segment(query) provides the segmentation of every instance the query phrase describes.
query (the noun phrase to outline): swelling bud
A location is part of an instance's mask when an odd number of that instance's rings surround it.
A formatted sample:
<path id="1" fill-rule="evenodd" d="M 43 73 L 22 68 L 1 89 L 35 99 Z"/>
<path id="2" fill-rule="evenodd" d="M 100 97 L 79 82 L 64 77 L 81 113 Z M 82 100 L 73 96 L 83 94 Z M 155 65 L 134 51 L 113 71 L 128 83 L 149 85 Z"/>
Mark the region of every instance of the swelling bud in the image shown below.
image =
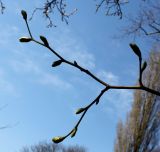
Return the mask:
<path id="1" fill-rule="evenodd" d="M 49 45 L 47 40 L 44 36 L 40 36 L 41 41 L 45 44 L 44 45 L 48 47 Z"/>
<path id="2" fill-rule="evenodd" d="M 22 10 L 21 13 L 23 17 L 24 20 L 27 20 L 27 12 L 24 10 Z"/>
<path id="3" fill-rule="evenodd" d="M 71 133 L 71 138 L 72 138 L 76 135 L 77 129 L 77 127 L 73 129 Z"/>
<path id="4" fill-rule="evenodd" d="M 76 112 L 76 114 L 78 114 L 82 113 L 85 109 L 86 108 L 79 108 Z"/>
<path id="5" fill-rule="evenodd" d="M 135 54 L 141 59 L 142 57 L 141 56 L 141 52 L 139 48 L 136 44 L 132 43 L 131 42 L 130 46 Z"/>
<path id="6" fill-rule="evenodd" d="M 32 39 L 28 37 L 22 37 L 18 40 L 21 42 L 30 42 Z"/>
<path id="7" fill-rule="evenodd" d="M 62 62 L 62 60 L 58 60 L 54 62 L 53 61 L 52 67 L 54 67 L 59 66 Z"/>
<path id="8" fill-rule="evenodd" d="M 141 72 L 142 70 L 142 72 L 146 69 L 147 65 L 147 62 L 145 61 L 142 66 Z"/>
<path id="9" fill-rule="evenodd" d="M 55 137 L 51 140 L 55 143 L 59 143 L 62 142 L 65 138 L 66 137 L 58 136 L 56 137 Z"/>

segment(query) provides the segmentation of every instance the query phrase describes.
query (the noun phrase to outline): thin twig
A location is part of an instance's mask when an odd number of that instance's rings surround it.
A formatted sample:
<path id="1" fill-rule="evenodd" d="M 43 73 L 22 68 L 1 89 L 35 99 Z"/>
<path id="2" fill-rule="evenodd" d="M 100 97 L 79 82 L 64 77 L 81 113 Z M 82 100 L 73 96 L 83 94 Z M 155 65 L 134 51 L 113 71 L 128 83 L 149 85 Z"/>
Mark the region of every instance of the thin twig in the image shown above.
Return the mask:
<path id="1" fill-rule="evenodd" d="M 138 56 L 139 60 L 139 84 L 136 86 L 120 86 L 110 85 L 99 78 L 92 73 L 88 70 L 79 65 L 76 61 L 72 62 L 64 58 L 52 48 L 50 46 L 46 38 L 42 36 L 40 37 L 42 41 L 43 42 L 34 39 L 31 33 L 31 31 L 26 18 L 25 22 L 28 30 L 30 36 L 30 40 L 48 49 L 56 56 L 61 60 L 56 61 L 56 65 L 53 66 L 57 66 L 62 63 L 65 63 L 73 67 L 78 69 L 88 75 L 96 81 L 101 84 L 105 87 L 93 101 L 85 107 L 83 108 L 81 108 L 81 112 L 76 113 L 78 114 L 82 113 L 81 117 L 80 118 L 73 129 L 65 136 L 59 139 L 60 138 L 56 138 L 56 143 L 60 142 L 67 137 L 71 135 L 72 138 L 75 135 L 75 134 L 79 125 L 89 109 L 95 104 L 97 105 L 99 103 L 100 99 L 105 92 L 111 89 L 126 89 L 139 90 L 143 90 L 159 96 L 160 96 L 160 92 L 157 91 L 152 89 L 145 86 L 144 85 L 142 80 L 143 76 L 142 78 L 143 71 L 144 71 L 146 67 L 143 70 L 142 63 L 142 59 L 140 49 L 134 44 L 130 44 L 131 47 L 136 55 Z M 73 134 L 74 132 L 74 135 Z M 57 141 L 58 140 L 60 141 Z"/>

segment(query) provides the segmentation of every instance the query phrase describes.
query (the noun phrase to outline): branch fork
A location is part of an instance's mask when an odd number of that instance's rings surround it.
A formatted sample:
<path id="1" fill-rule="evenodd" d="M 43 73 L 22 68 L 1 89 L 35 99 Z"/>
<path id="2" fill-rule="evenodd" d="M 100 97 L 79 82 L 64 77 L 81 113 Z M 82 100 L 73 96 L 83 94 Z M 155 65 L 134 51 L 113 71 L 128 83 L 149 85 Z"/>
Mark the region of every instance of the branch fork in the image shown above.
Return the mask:
<path id="1" fill-rule="evenodd" d="M 86 114 L 89 109 L 94 105 L 98 105 L 102 96 L 104 95 L 104 93 L 111 89 L 124 89 L 143 90 L 149 92 L 156 95 L 160 96 L 160 92 L 157 91 L 152 89 L 145 86 L 144 86 L 142 77 L 143 73 L 147 66 L 147 62 L 145 60 L 142 65 L 142 57 L 141 52 L 139 48 L 136 44 L 130 44 L 130 46 L 133 51 L 137 56 L 139 60 L 139 84 L 136 86 L 118 86 L 110 85 L 99 78 L 92 73 L 88 70 L 79 65 L 76 61 L 72 62 L 67 60 L 64 58 L 52 48 L 50 46 L 48 41 L 44 36 L 40 36 L 40 40 L 42 41 L 35 40 L 31 33 L 30 28 L 28 24 L 27 15 L 26 11 L 22 10 L 21 12 L 22 16 L 25 21 L 29 35 L 29 37 L 21 37 L 19 40 L 19 41 L 24 43 L 31 42 L 31 41 L 36 43 L 46 48 L 50 51 L 56 56 L 58 57 L 58 60 L 53 62 L 52 67 L 56 67 L 62 64 L 63 63 L 65 63 L 73 67 L 78 69 L 82 72 L 83 72 L 99 83 L 103 85 L 104 87 L 96 98 L 85 107 L 79 108 L 76 112 L 77 115 L 81 115 L 78 121 L 73 128 L 67 135 L 63 136 L 58 136 L 53 138 L 52 140 L 54 143 L 58 143 L 61 142 L 69 136 L 74 137 L 76 134 L 79 126 L 82 120 Z"/>

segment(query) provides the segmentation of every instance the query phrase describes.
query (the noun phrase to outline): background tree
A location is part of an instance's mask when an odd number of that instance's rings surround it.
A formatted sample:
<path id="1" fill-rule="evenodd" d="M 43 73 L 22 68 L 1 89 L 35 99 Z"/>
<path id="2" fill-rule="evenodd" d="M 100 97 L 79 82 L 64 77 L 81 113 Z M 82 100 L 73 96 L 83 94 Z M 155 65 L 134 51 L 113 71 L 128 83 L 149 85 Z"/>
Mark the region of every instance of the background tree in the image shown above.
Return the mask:
<path id="1" fill-rule="evenodd" d="M 127 118 L 126 122 L 124 124 L 120 121 L 117 127 L 117 135 L 115 143 L 115 147 L 114 151 L 117 152 L 150 152 L 155 151 L 158 149 L 160 140 L 160 97 L 146 92 L 139 91 L 135 91 L 134 96 L 134 100 L 131 111 L 128 115 Z M 144 74 L 144 83 L 149 87 L 151 87 L 155 89 L 160 90 L 160 58 L 160 52 L 151 52 L 149 62 L 148 68 Z"/>
<path id="2" fill-rule="evenodd" d="M 140 9 L 139 7 L 139 12 L 135 15 L 131 17 L 127 17 L 128 23 L 129 21 L 129 26 L 125 27 L 124 30 L 124 34 L 127 35 L 133 35 L 134 37 L 139 36 L 147 36 L 157 41 L 160 41 L 160 1 L 147 0 L 149 1 L 142 2 Z"/>
<path id="3" fill-rule="evenodd" d="M 66 147 L 62 145 L 58 145 L 53 143 L 41 142 L 39 144 L 28 147 L 24 147 L 19 151 L 22 152 L 86 152 L 86 149 L 84 147 L 80 146 L 72 146 Z"/>
<path id="4" fill-rule="evenodd" d="M 3 15 L 5 7 L 2 1 L 0 0 L 0 10 Z"/>

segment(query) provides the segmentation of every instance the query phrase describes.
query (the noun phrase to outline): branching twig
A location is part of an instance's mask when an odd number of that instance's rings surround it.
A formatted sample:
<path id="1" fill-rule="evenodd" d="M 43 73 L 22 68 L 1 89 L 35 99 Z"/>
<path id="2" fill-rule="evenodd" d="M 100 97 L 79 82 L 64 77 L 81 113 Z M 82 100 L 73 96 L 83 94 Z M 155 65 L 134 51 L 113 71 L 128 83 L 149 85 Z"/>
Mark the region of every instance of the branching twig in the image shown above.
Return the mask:
<path id="1" fill-rule="evenodd" d="M 52 15 L 55 11 L 56 10 L 58 11 L 61 17 L 61 19 L 63 22 L 64 20 L 67 25 L 68 23 L 68 18 L 72 15 L 78 10 L 76 9 L 75 9 L 69 13 L 66 13 L 66 9 L 67 5 L 65 2 L 65 0 L 46 0 L 46 2 L 45 2 L 43 7 L 37 8 L 35 8 L 30 19 L 30 20 L 32 19 L 34 15 L 38 10 L 43 12 L 44 15 L 49 22 L 48 26 L 46 27 L 52 27 L 52 26 L 56 27 L 56 26 L 53 22 L 50 15 L 51 15 L 52 12 Z"/>
<path id="2" fill-rule="evenodd" d="M 128 3 L 128 1 L 118 0 L 102 0 L 98 3 L 100 4 L 95 5 L 98 7 L 96 7 L 96 11 L 97 13 L 101 6 L 104 5 L 105 5 L 106 13 L 106 15 L 111 16 L 119 16 L 121 20 L 123 15 L 122 11 L 121 6 L 127 3 Z"/>
<path id="3" fill-rule="evenodd" d="M 133 51 L 137 56 L 139 60 L 139 84 L 136 86 L 118 86 L 110 85 L 99 78 L 93 74 L 88 70 L 79 65 L 76 61 L 73 62 L 69 61 L 61 56 L 61 55 L 52 48 L 50 46 L 47 40 L 44 36 L 40 36 L 41 41 L 34 39 L 31 33 L 31 31 L 28 24 L 27 17 L 27 13 L 24 11 L 21 12 L 26 24 L 28 32 L 30 37 L 24 37 L 20 38 L 20 42 L 28 42 L 32 41 L 38 44 L 43 46 L 51 51 L 54 55 L 58 57 L 59 60 L 53 62 L 52 67 L 54 67 L 58 66 L 63 63 L 65 63 L 73 67 L 78 69 L 88 75 L 99 83 L 103 85 L 105 87 L 93 101 L 85 107 L 77 110 L 76 114 L 82 114 L 79 120 L 76 124 L 74 128 L 65 136 L 60 136 L 53 138 L 53 142 L 58 143 L 62 141 L 69 136 L 73 137 L 76 134 L 78 127 L 88 110 L 95 104 L 97 105 L 99 103 L 100 99 L 105 92 L 111 89 L 126 89 L 143 90 L 149 92 L 156 95 L 160 96 L 160 92 L 157 91 L 152 89 L 145 86 L 144 86 L 143 82 L 142 75 L 147 66 L 147 64 L 145 61 L 142 65 L 142 57 L 141 52 L 137 45 L 135 44 L 130 44 L 130 46 Z"/>
<path id="4" fill-rule="evenodd" d="M 0 0 L 0 4 L 1 14 L 3 14 L 5 9 L 5 7 L 2 1 Z"/>

